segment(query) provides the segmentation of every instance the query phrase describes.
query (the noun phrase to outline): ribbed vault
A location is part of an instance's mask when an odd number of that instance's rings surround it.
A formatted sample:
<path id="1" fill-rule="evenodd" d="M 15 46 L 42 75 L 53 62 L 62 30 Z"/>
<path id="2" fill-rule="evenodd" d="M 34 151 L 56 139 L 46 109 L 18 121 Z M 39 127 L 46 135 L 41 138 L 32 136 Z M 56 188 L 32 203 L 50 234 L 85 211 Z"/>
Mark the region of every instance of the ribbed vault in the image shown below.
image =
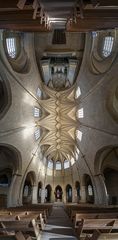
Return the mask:
<path id="1" fill-rule="evenodd" d="M 46 99 L 42 100 L 39 100 L 39 104 L 44 109 L 42 117 L 37 123 L 37 125 L 41 127 L 42 129 L 46 129 L 48 131 L 43 131 L 42 136 L 40 143 L 40 144 L 43 148 L 46 157 L 50 157 L 51 159 L 60 160 L 65 160 L 63 159 L 74 157 L 75 153 L 76 141 L 75 132 L 76 134 L 77 122 L 76 114 L 77 108 L 77 103 L 75 99 L 75 86 L 63 91 L 55 91 L 44 85 L 43 86 L 43 92 L 47 95 Z"/>

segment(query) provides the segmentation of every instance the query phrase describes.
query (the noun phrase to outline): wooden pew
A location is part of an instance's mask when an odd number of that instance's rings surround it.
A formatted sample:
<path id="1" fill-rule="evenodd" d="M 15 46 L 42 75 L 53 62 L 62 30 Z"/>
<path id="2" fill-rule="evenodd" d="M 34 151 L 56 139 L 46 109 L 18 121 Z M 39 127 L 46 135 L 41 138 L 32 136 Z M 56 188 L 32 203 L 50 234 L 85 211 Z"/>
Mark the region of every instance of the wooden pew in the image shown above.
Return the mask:
<path id="1" fill-rule="evenodd" d="M 92 220 L 88 220 L 80 219 L 82 220 L 78 223 L 77 232 L 76 230 L 77 238 L 80 239 L 81 235 L 82 237 L 84 232 L 84 240 L 96 240 L 103 234 L 104 237 L 107 234 L 108 237 L 110 233 L 111 235 L 112 230 L 116 229 L 118 233 L 118 221 L 116 227 L 115 225 L 115 220 L 110 221 L 106 220 L 108 221 L 105 223 L 102 222 L 105 220 L 101 219 L 95 221 L 97 222 L 90 221 Z M 86 234 L 88 233 L 90 234 L 85 236 L 85 234 Z M 91 234 L 92 232 L 92 236 Z M 106 237 L 105 239 L 107 239 Z M 112 235 L 113 237 L 113 234 Z"/>
<path id="2" fill-rule="evenodd" d="M 31 223 L 33 227 L 35 234 L 36 238 L 40 239 L 39 238 L 40 234 L 40 230 L 39 226 L 36 222 L 35 219 L 32 219 Z"/>
<path id="3" fill-rule="evenodd" d="M 94 218 L 118 218 L 118 212 L 113 213 L 115 212 L 110 213 L 112 212 L 107 212 L 103 213 L 99 212 L 96 211 L 96 213 L 92 212 L 93 211 L 85 213 L 85 210 L 82 214 L 81 211 L 78 211 L 74 210 L 72 211 L 71 212 L 71 220 L 73 221 L 75 218 L 77 213 L 78 214 L 80 215 L 80 218 L 84 218 L 85 215 L 85 218 L 91 218 L 91 216 Z"/>
<path id="4" fill-rule="evenodd" d="M 98 215 L 96 214 L 82 214 L 76 213 L 75 218 L 74 225 L 75 229 L 77 225 L 78 227 L 78 222 L 80 222 L 82 218 L 83 219 L 90 219 L 97 218 Z"/>
<path id="5" fill-rule="evenodd" d="M 46 205 L 40 205 L 42 206 L 36 205 L 30 206 L 32 205 L 26 206 L 18 207 L 6 209 L 5 210 L 1 209 L 0 212 L 0 220 L 4 226 L 4 230 L 2 226 L 0 226 L 0 234 L 6 234 L 8 237 L 11 233 L 14 237 L 15 232 L 21 232 L 20 235 L 23 234 L 29 234 L 32 236 L 38 237 L 39 240 L 40 236 L 40 229 L 43 230 L 48 217 L 52 209 L 52 205 L 48 205 L 48 207 L 46 203 Z"/>
<path id="6" fill-rule="evenodd" d="M 28 234 L 37 238 L 38 237 L 39 237 L 41 232 L 40 231 L 39 225 L 40 224 L 36 223 L 35 219 L 33 219 L 29 221 L 7 221 L 3 223 L 1 221 L 0 231 L 0 235 L 15 235 L 15 232 L 19 232 L 19 231 L 25 234 Z"/>
<path id="7" fill-rule="evenodd" d="M 26 219 L 26 220 L 30 218 L 31 219 L 35 218 L 36 220 L 40 214 L 41 213 L 45 223 L 47 222 L 47 218 L 46 211 L 44 210 L 39 210 L 41 211 L 36 212 L 38 211 L 23 212 L 18 211 L 20 212 L 10 212 L 10 214 L 6 212 L 5 214 L 1 213 L 3 214 L 0 213 L 0 220 L 3 221 L 21 220 L 19 219 L 24 220 Z"/>
<path id="8" fill-rule="evenodd" d="M 44 229 L 45 225 L 44 220 L 42 216 L 42 213 L 40 213 L 39 218 L 38 216 L 37 221 L 38 219 L 40 220 L 36 222 L 39 224 L 39 225 L 42 231 Z"/>
<path id="9" fill-rule="evenodd" d="M 97 229 L 104 233 L 110 233 L 112 231 L 118 232 L 118 221 L 117 219 L 113 219 L 112 221 L 109 219 L 84 219 L 84 222 L 82 219 L 78 224 L 79 227 L 80 222 L 83 222 L 83 225 L 82 232 L 91 232 L 89 233 L 93 232 L 96 228 Z M 76 229 L 78 228 L 76 225 Z"/>
<path id="10" fill-rule="evenodd" d="M 78 225 L 76 233 L 78 239 L 80 239 L 80 236 L 82 232 L 84 221 L 84 219 L 80 219 L 82 220 L 78 223 Z"/>
<path id="11" fill-rule="evenodd" d="M 6 227 L 4 223 L 2 222 L 0 222 L 0 227 L 1 231 L 0 229 L 0 235 L 14 235 L 15 232 L 14 231 L 10 232 L 12 231 L 8 232 L 6 229 Z"/>
<path id="12" fill-rule="evenodd" d="M 116 214 L 108 214 L 110 213 L 106 214 L 102 215 L 104 214 L 95 214 L 93 213 L 85 214 L 86 213 L 82 214 L 76 213 L 76 215 L 74 220 L 74 224 L 75 228 L 77 224 L 82 218 L 85 219 L 110 219 L 108 220 L 113 219 L 115 219 L 113 218 L 117 219 L 115 215 Z"/>

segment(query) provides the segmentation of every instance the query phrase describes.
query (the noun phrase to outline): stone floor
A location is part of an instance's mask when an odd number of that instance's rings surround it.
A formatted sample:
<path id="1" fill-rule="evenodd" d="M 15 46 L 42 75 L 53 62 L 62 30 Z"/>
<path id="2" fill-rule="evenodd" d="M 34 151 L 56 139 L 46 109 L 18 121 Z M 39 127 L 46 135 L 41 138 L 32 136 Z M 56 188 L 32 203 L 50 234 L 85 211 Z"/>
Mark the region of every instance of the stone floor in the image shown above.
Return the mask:
<path id="1" fill-rule="evenodd" d="M 64 210 L 64 205 L 61 203 L 55 203 L 53 206 L 52 212 L 48 219 L 48 221 L 44 230 L 41 237 L 41 240 L 76 240 L 78 239 L 74 236 L 74 232 L 72 224 L 69 218 Z"/>

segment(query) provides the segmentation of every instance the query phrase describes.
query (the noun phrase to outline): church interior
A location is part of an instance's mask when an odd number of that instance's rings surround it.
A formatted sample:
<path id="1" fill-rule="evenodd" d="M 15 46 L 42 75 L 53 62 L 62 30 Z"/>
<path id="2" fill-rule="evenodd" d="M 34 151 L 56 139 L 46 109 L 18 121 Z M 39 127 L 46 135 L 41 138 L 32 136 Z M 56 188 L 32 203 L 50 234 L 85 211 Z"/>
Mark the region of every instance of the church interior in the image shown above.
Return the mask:
<path id="1" fill-rule="evenodd" d="M 118 120 L 118 0 L 112 0 L 12 0 L 0 1 L 0 240 L 79 240 L 107 240 L 111 239 L 118 240 Z"/>

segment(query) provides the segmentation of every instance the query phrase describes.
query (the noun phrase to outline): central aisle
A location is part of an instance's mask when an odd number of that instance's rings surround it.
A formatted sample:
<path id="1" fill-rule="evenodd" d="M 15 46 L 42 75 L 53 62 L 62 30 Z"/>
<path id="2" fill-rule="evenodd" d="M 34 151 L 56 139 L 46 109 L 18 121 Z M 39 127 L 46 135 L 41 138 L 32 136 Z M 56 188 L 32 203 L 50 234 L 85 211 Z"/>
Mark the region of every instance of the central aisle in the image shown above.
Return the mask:
<path id="1" fill-rule="evenodd" d="M 72 224 L 69 218 L 64 210 L 64 205 L 61 203 L 55 203 L 53 206 L 52 212 L 48 219 L 48 221 L 44 230 L 41 237 L 41 240 L 77 240 L 77 239 L 74 235 L 74 231 L 72 225 Z"/>

